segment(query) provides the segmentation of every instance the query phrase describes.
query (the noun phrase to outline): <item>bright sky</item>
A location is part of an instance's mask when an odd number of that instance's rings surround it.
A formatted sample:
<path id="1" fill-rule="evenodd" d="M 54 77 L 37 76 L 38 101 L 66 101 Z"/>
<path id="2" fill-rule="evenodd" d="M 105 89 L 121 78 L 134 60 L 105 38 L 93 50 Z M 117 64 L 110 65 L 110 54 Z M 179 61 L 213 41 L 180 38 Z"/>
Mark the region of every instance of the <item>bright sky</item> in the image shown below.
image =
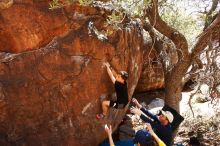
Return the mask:
<path id="1" fill-rule="evenodd" d="M 178 5 L 178 7 L 183 9 L 186 13 L 186 14 L 193 15 L 198 14 L 200 12 L 209 11 L 210 7 L 211 9 L 212 4 L 212 0 L 168 0 L 167 3 L 174 3 Z M 219 2 L 217 9 L 218 10 L 220 10 L 220 4 Z"/>

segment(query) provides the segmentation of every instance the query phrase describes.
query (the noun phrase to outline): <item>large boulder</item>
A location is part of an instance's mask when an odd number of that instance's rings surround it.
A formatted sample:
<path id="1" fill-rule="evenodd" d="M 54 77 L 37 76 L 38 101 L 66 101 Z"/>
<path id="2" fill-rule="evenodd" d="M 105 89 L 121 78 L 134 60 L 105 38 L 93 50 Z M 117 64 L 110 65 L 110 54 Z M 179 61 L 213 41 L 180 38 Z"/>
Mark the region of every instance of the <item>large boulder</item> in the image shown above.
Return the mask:
<path id="1" fill-rule="evenodd" d="M 1 11 L 0 24 L 1 31 L 0 36 L 0 45 L 2 52 L 0 57 L 0 145 L 52 145 L 56 146 L 67 145 L 74 146 L 78 145 L 85 146 L 93 146 L 98 145 L 101 141 L 107 137 L 102 126 L 106 123 L 111 124 L 115 130 L 121 121 L 126 111 L 128 106 L 123 109 L 110 109 L 110 115 L 105 120 L 99 121 L 95 118 L 96 114 L 101 112 L 101 100 L 110 98 L 114 91 L 114 87 L 102 63 L 108 61 L 117 70 L 127 70 L 129 74 L 128 87 L 130 99 L 134 91 L 141 73 L 143 61 L 142 32 L 137 22 L 129 21 L 125 24 L 121 24 L 120 29 L 115 30 L 110 26 L 105 25 L 105 17 L 99 14 L 101 9 L 75 5 L 53 11 L 48 10 L 48 4 L 45 2 L 28 2 L 19 0 L 10 7 Z M 106 29 L 111 29 L 112 33 L 105 35 Z"/>

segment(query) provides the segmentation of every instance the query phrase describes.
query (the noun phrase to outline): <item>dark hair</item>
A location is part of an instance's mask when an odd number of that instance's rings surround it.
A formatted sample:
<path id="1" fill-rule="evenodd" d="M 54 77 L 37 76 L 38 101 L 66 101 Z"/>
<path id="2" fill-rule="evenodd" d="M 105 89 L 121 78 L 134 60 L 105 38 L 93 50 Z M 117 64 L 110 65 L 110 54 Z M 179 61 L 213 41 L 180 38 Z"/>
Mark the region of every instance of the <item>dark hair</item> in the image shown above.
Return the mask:
<path id="1" fill-rule="evenodd" d="M 125 71 L 120 71 L 120 74 L 123 79 L 126 80 L 128 79 L 128 73 Z"/>
<path id="2" fill-rule="evenodd" d="M 200 146 L 200 144 L 199 140 L 195 137 L 190 137 L 190 139 L 189 144 L 193 146 Z"/>
<path id="3" fill-rule="evenodd" d="M 142 130 L 138 130 L 135 135 L 135 138 L 133 140 L 134 143 L 139 143 L 140 145 L 141 146 L 152 146 L 153 142 L 153 138 L 150 134 L 146 129 L 140 129 Z"/>

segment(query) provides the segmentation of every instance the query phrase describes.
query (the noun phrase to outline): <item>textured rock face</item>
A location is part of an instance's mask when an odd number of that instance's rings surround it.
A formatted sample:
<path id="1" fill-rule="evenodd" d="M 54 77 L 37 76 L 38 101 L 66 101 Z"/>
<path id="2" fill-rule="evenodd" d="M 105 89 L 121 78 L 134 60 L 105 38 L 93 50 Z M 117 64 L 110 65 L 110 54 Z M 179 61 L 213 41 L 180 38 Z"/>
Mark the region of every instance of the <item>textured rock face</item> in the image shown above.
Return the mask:
<path id="1" fill-rule="evenodd" d="M 20 1 L 18 0 L 14 2 L 15 4 L 10 3 L 10 1 L 6 2 L 5 0 L 4 4 L 12 4 L 7 9 L 6 5 L 3 10 L 0 11 L 1 16 L 0 19 L 0 51 L 9 52 L 14 53 L 21 52 L 33 49 L 36 49 L 45 45 L 51 41 L 53 37 L 61 35 L 68 31 L 68 27 L 67 18 L 63 15 L 61 10 L 57 10 L 53 11 L 48 9 L 48 2 L 40 1 L 35 3 L 30 0 L 28 1 Z"/>
<path id="2" fill-rule="evenodd" d="M 10 7 L 13 3 L 15 1 L 11 0 L 1 0 L 0 3 L 0 9 L 6 9 Z"/>
<path id="3" fill-rule="evenodd" d="M 155 51 L 154 48 L 152 48 L 148 46 L 144 47 L 147 48 L 145 53 L 144 54 L 144 61 L 142 71 L 140 78 L 138 82 L 138 84 L 135 91 L 138 92 L 145 92 L 150 90 L 159 89 L 164 87 L 164 76 L 163 69 L 162 65 L 160 61 L 158 61 L 158 56 Z"/>
<path id="4" fill-rule="evenodd" d="M 33 145 L 31 146 L 47 145 L 94 146 L 99 144 L 106 136 L 103 127 L 105 123 L 111 124 L 115 129 L 122 119 L 127 108 L 118 110 L 110 109 L 110 115 L 106 120 L 102 121 L 96 120 L 95 115 L 101 112 L 101 99 L 110 98 L 114 91 L 112 84 L 103 65 L 103 61 L 109 61 L 116 70 L 127 70 L 130 76 L 128 82 L 129 94 L 131 98 L 138 81 L 142 68 L 143 57 L 142 40 L 142 35 L 138 26 L 135 22 L 131 22 L 119 30 L 106 37 L 100 33 L 104 28 L 104 19 L 100 16 L 97 17 L 98 11 L 94 8 L 83 8 L 79 6 L 73 6 L 65 9 L 66 15 L 59 10 L 53 11 L 49 11 L 45 2 L 22 2 L 17 1 L 9 9 L 4 9 L 1 13 L 1 18 L 0 27 L 4 28 L 0 35 L 1 45 L 1 50 L 8 52 L 22 52 L 20 53 L 1 53 L 0 60 L 0 145 Z M 35 18 L 40 27 L 33 27 Z M 19 22 L 18 19 L 12 20 L 15 17 L 19 17 Z M 29 16 L 23 13 L 34 14 Z M 11 29 L 12 25 L 16 28 Z M 20 32 L 18 28 L 21 28 Z M 59 37 L 53 38 L 55 36 Z"/>

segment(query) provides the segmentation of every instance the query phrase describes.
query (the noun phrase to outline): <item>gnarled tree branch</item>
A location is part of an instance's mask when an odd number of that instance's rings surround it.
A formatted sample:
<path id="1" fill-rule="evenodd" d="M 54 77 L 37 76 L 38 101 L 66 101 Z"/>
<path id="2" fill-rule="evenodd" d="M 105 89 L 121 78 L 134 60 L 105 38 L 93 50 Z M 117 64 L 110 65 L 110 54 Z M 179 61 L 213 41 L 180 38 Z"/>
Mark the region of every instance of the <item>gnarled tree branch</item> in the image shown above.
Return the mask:
<path id="1" fill-rule="evenodd" d="M 172 40 L 175 45 L 176 49 L 179 50 L 178 53 L 178 60 L 177 64 L 173 67 L 171 71 L 166 73 L 165 78 L 166 94 L 165 101 L 167 100 L 169 105 L 173 107 L 177 110 L 178 110 L 179 106 L 178 108 L 179 96 L 180 96 L 183 85 L 183 78 L 189 67 L 191 63 L 190 62 L 190 54 L 188 50 L 188 44 L 186 39 L 183 34 L 182 34 L 178 31 L 170 26 L 164 21 L 163 21 L 159 15 L 158 10 L 158 0 L 152 0 L 150 5 L 145 11 L 145 15 L 149 20 L 152 26 L 156 29 L 162 34 L 169 38 L 171 40 Z M 178 97 L 173 97 L 173 93 L 179 93 L 175 95 Z"/>
<path id="2" fill-rule="evenodd" d="M 206 19 L 204 27 L 203 31 L 204 30 L 212 23 L 212 22 L 215 18 L 215 16 L 213 16 L 213 13 L 216 9 L 218 5 L 219 1 L 220 0 L 212 0 L 212 5 L 210 9 L 206 14 Z"/>
<path id="3" fill-rule="evenodd" d="M 172 40 L 176 47 L 176 48 L 181 50 L 182 51 L 178 53 L 179 59 L 181 58 L 182 59 L 188 58 L 189 54 L 188 49 L 188 44 L 186 39 L 180 32 L 175 29 L 171 27 L 164 21 L 163 21 L 159 15 L 158 10 L 158 1 L 156 0 L 152 0 L 151 4 L 152 5 L 148 7 L 145 12 L 146 18 L 147 16 L 152 26 L 156 29 L 161 33 L 167 37 Z"/>
<path id="4" fill-rule="evenodd" d="M 216 18 L 210 26 L 203 32 L 199 35 L 198 40 L 192 50 L 192 59 L 195 59 L 201 52 L 202 51 L 207 47 L 210 41 L 218 40 L 220 37 L 220 12 L 219 12 Z"/>

